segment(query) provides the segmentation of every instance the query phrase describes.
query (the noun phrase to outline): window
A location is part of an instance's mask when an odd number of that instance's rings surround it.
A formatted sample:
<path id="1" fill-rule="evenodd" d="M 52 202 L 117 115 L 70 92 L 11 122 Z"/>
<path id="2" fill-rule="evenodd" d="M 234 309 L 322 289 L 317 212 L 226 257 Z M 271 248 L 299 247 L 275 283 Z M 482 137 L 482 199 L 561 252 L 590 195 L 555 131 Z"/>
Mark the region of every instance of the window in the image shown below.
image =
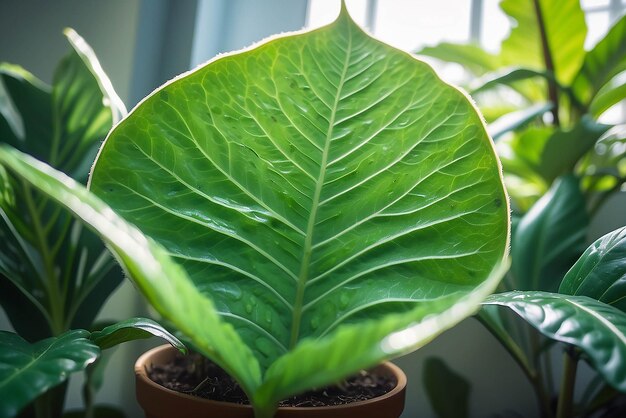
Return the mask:
<path id="1" fill-rule="evenodd" d="M 479 43 L 486 50 L 496 52 L 502 40 L 507 36 L 510 26 L 509 20 L 499 8 L 499 0 L 472 0 L 460 2 L 456 0 L 396 0 L 392 2 L 384 2 L 377 0 L 347 0 L 347 5 L 353 17 L 358 23 L 367 28 L 378 38 L 398 48 L 410 51 L 415 51 L 426 45 L 433 45 L 443 41 L 459 43 L 474 41 Z M 626 0 L 581 0 L 581 5 L 586 15 L 586 19 L 589 30 L 585 47 L 590 48 L 605 34 L 609 27 L 626 9 Z M 331 22 L 338 13 L 341 2 L 325 0 L 309 0 L 307 26 L 315 27 Z"/>

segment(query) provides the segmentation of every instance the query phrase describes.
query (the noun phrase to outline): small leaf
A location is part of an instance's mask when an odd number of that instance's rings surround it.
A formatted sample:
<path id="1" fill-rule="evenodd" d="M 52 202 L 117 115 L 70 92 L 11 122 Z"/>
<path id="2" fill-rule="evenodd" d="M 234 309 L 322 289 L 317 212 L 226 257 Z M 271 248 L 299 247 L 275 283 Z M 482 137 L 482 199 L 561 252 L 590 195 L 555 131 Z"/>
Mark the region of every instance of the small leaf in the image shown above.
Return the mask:
<path id="1" fill-rule="evenodd" d="M 162 338 L 183 353 L 187 351 L 183 343 L 172 334 L 156 322 L 150 319 L 144 318 L 131 318 L 106 327 L 100 331 L 93 332 L 90 338 L 95 343 L 102 349 L 106 349 L 128 341 L 147 338 L 154 336 Z"/>
<path id="2" fill-rule="evenodd" d="M 538 172 L 550 183 L 559 176 L 573 171 L 576 164 L 589 150 L 591 150 L 600 137 L 610 128 L 610 125 L 605 125 L 596 122 L 586 114 L 571 130 L 557 130 L 548 139 L 543 149 L 538 169 Z"/>
<path id="3" fill-rule="evenodd" d="M 83 330 L 67 331 L 58 337 L 46 339 L 31 345 L 16 334 L 0 330 L 0 417 L 13 417 L 25 406 L 50 388 L 55 386 L 66 380 L 70 373 L 82 370 L 97 359 L 101 350 L 88 339 L 89 333 Z"/>
<path id="4" fill-rule="evenodd" d="M 478 76 L 497 69 L 500 65 L 498 57 L 487 52 L 478 45 L 466 44 L 454 44 L 444 42 L 432 47 L 425 47 L 415 53 L 419 55 L 427 56 L 447 62 L 454 62 L 459 64 Z"/>
<path id="5" fill-rule="evenodd" d="M 626 392 L 626 314 L 611 306 L 585 296 L 572 296 L 546 292 L 532 291 L 516 291 L 489 296 L 484 304 L 501 305 L 510 309 L 548 338 L 578 347 L 586 354 L 595 370 L 602 375 L 607 382 L 621 392 Z"/>
<path id="6" fill-rule="evenodd" d="M 471 389 L 471 385 L 465 378 L 448 367 L 448 366 L 440 357 L 428 357 L 424 362 L 424 368 L 422 378 L 424 387 L 432 408 L 438 418 L 463 418 L 469 416 L 469 397 Z"/>
<path id="7" fill-rule="evenodd" d="M 589 221 L 585 208 L 585 200 L 579 188 L 579 181 L 574 176 L 566 176 L 556 181 L 551 188 L 521 219 L 512 238 L 512 271 L 519 289 L 530 290 L 556 291 L 562 277 L 584 250 L 586 231 Z"/>
<path id="8" fill-rule="evenodd" d="M 589 110 L 590 114 L 597 118 L 610 108 L 626 98 L 626 84 L 625 82 L 626 74 L 622 73 L 612 79 L 603 86 L 600 89 L 593 98 L 589 106 Z"/>
<path id="9" fill-rule="evenodd" d="M 497 140 L 506 133 L 522 128 L 535 119 L 539 117 L 553 108 L 552 103 L 538 103 L 523 109 L 509 113 L 497 119 L 489 125 L 488 130 L 493 139 Z"/>
<path id="10" fill-rule="evenodd" d="M 53 126 L 55 130 L 51 132 L 49 139 L 39 139 L 48 143 L 50 148 L 49 159 L 44 161 L 80 181 L 84 182 L 100 144 L 110 128 L 127 113 L 124 105 L 113 88 L 107 76 L 102 69 L 91 47 L 73 29 L 66 29 L 64 33 L 73 49 L 59 64 L 55 70 L 52 89 L 52 104 Z"/>
<path id="11" fill-rule="evenodd" d="M 476 82 L 477 86 L 471 89 L 470 94 L 474 95 L 494 88 L 503 85 L 511 86 L 520 81 L 531 79 L 539 77 L 551 81 L 556 81 L 553 75 L 546 71 L 542 71 L 526 68 L 508 68 L 497 72 L 488 74 Z"/>
<path id="12" fill-rule="evenodd" d="M 559 288 L 559 292 L 571 295 L 584 295 L 614 306 L 619 309 L 626 312 L 626 226 L 605 235 L 592 243 L 565 276 Z"/>
<path id="13" fill-rule="evenodd" d="M 49 155 L 49 139 L 53 130 L 51 109 L 52 105 L 51 88 L 22 67 L 6 63 L 0 63 L 0 101 L 1 105 L 0 118 L 0 142 L 7 143 L 20 150 L 28 153 L 40 159 L 47 159 Z"/>

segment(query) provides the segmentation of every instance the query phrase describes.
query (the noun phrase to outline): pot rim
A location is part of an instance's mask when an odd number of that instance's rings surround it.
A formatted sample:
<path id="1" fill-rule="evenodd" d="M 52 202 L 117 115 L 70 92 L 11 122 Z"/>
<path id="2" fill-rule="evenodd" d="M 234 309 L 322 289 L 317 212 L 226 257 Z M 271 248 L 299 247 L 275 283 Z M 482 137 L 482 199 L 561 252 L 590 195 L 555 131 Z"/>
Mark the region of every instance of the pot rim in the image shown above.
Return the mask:
<path id="1" fill-rule="evenodd" d="M 160 346 L 153 348 L 142 354 L 135 363 L 134 368 L 136 378 L 154 389 L 161 390 L 173 395 L 196 402 L 220 405 L 226 407 L 243 410 L 252 410 L 251 404 L 240 404 L 229 402 L 212 400 L 179 392 L 160 385 L 149 378 L 147 374 L 147 366 L 151 364 L 150 360 L 152 357 L 165 351 L 179 351 L 168 343 Z M 348 408 L 363 407 L 373 403 L 380 402 L 397 395 L 405 390 L 407 382 L 406 376 L 400 367 L 388 361 L 379 364 L 390 370 L 397 380 L 396 386 L 388 392 L 382 395 L 370 399 L 352 402 L 345 404 L 329 406 L 307 407 L 280 406 L 277 410 L 302 411 L 306 410 L 325 411 L 338 411 Z"/>

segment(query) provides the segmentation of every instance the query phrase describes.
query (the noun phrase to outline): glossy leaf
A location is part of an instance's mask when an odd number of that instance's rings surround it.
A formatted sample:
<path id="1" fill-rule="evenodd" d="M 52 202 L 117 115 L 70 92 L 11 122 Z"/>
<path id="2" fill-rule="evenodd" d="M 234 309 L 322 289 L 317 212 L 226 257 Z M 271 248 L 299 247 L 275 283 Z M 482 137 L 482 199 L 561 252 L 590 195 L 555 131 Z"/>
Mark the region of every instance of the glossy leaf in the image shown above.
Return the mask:
<path id="1" fill-rule="evenodd" d="M 90 188 L 113 208 L 164 246 L 183 265 L 200 293 L 211 297 L 223 318 L 231 323 L 268 373 L 256 402 L 262 409 L 294 391 L 324 383 L 421 345 L 474 310 L 479 299 L 493 289 L 507 245 L 508 207 L 493 146 L 476 111 L 465 95 L 439 80 L 428 66 L 367 36 L 343 13 L 335 23 L 312 32 L 277 38 L 242 53 L 223 56 L 170 82 L 146 98 L 109 135 L 94 166 Z M 380 341 L 413 325 L 420 330 L 400 349 L 385 349 Z"/>
<path id="2" fill-rule="evenodd" d="M 626 314 L 611 306 L 585 296 L 572 296 L 548 292 L 530 291 L 528 292 L 511 292 L 489 296 L 484 303 L 504 306 L 510 309 L 548 338 L 578 347 L 585 353 L 594 369 L 603 376 L 606 381 L 619 391 L 626 392 Z"/>
<path id="3" fill-rule="evenodd" d="M 525 290 L 535 290 L 556 291 L 562 277 L 584 250 L 586 231 L 589 222 L 585 207 L 585 201 L 580 191 L 578 180 L 572 176 L 567 176 L 557 180 L 550 189 L 521 219 L 512 238 L 512 270 L 518 289 Z"/>
<path id="4" fill-rule="evenodd" d="M 595 117 L 598 117 L 613 106 L 626 98 L 626 74 L 622 73 L 609 81 L 601 88 L 593 98 L 589 106 L 589 113 Z"/>
<path id="5" fill-rule="evenodd" d="M 598 140 L 611 126 L 595 122 L 590 116 L 583 116 L 580 121 L 571 130 L 557 130 L 548 139 L 543 149 L 538 170 L 549 184 L 559 176 L 572 172 L 576 164 L 585 154 L 591 150 Z"/>
<path id="6" fill-rule="evenodd" d="M 233 376 L 239 376 L 239 382 L 247 393 L 251 393 L 260 381 L 260 370 L 257 362 L 248 348 L 242 343 L 238 334 L 228 324 L 224 324 L 216 313 L 213 303 L 197 292 L 182 269 L 173 261 L 162 247 L 144 236 L 141 232 L 121 218 L 98 198 L 74 180 L 49 166 L 5 145 L 0 147 L 0 164 L 24 181 L 57 201 L 96 232 L 109 246 L 126 272 L 157 310 L 173 323 L 178 329 L 187 334 L 195 345 L 203 348 L 203 352 Z"/>
<path id="7" fill-rule="evenodd" d="M 53 130 L 51 134 L 50 153 L 46 162 L 81 182 L 85 180 L 101 141 L 108 132 L 112 125 L 116 124 L 126 113 L 125 106 L 114 90 L 108 77 L 104 72 L 91 47 L 73 29 L 66 29 L 64 32 L 73 50 L 56 68 L 53 80 L 52 93 Z"/>
<path id="8" fill-rule="evenodd" d="M 589 104 L 600 89 L 603 86 L 619 73 L 626 70 L 626 16 L 622 16 L 611 28 L 608 32 L 585 56 L 583 64 L 573 83 L 573 88 L 575 93 L 583 103 Z"/>
<path id="9" fill-rule="evenodd" d="M 16 330 L 29 341 L 35 341 L 71 328 L 88 328 L 106 299 L 123 278 L 99 238 L 72 221 L 72 217 L 57 205 L 18 180 L 7 176 L 2 188 L 12 195 L 12 200 L 0 200 L 0 301 Z M 40 158 L 69 173 L 78 180 L 84 182 L 100 142 L 110 128 L 125 112 L 124 107 L 90 48 L 73 30 L 65 30 L 73 49 L 57 67 L 51 89 L 20 67 L 3 64 L 0 70 L 0 79 L 5 89 L 0 89 L 0 101 L 13 112 L 0 112 L 0 140 Z M 31 313 L 23 315 L 26 306 Z"/>
<path id="10" fill-rule="evenodd" d="M 90 339 L 102 349 L 110 348 L 124 342 L 156 336 L 163 339 L 182 352 L 186 353 L 186 348 L 177 338 L 156 322 L 150 319 L 144 318 L 131 318 L 106 327 L 100 331 L 93 332 Z"/>
<path id="11" fill-rule="evenodd" d="M 614 306 L 626 312 L 626 226 L 607 234 L 595 241 L 583 254 L 565 276 L 559 288 L 559 293 L 588 296 Z"/>
<path id="12" fill-rule="evenodd" d="M 438 418 L 463 418 L 469 416 L 469 397 L 471 389 L 470 383 L 462 376 L 450 368 L 443 360 L 438 357 L 429 357 L 424 361 L 422 378 L 424 387 L 432 408 Z"/>
<path id="13" fill-rule="evenodd" d="M 386 359 L 397 357 L 411 352 L 425 345 L 442 332 L 457 324 L 459 320 L 475 313 L 478 305 L 494 288 L 508 269 L 508 264 L 497 265 L 483 284 L 461 299 L 455 294 L 430 301 L 424 301 L 406 314 L 388 315 L 380 320 L 368 320 L 340 327 L 335 333 L 317 340 L 306 339 L 271 365 L 265 376 L 264 382 L 255 398 L 259 403 L 268 404 L 268 399 L 276 401 L 312 387 L 319 387 L 338 380 L 360 369 L 373 366 Z"/>
<path id="14" fill-rule="evenodd" d="M 570 85 L 581 65 L 585 56 L 584 44 L 587 31 L 583 12 L 578 1 L 544 0 L 504 0 L 499 4 L 503 11 L 516 21 L 508 38 L 502 42 L 500 55 L 504 65 L 522 65 L 526 67 L 541 70 L 547 69 L 544 53 L 550 54 L 557 80 L 563 85 Z M 542 32 L 549 50 L 545 52 L 542 44 Z"/>
<path id="15" fill-rule="evenodd" d="M 89 332 L 81 330 L 67 332 L 59 337 L 42 340 L 34 344 L 30 344 L 16 334 L 0 330 L 0 417 L 13 417 L 25 406 L 42 393 L 66 380 L 70 373 L 83 370 L 99 356 L 100 352 L 99 348 L 88 339 Z"/>

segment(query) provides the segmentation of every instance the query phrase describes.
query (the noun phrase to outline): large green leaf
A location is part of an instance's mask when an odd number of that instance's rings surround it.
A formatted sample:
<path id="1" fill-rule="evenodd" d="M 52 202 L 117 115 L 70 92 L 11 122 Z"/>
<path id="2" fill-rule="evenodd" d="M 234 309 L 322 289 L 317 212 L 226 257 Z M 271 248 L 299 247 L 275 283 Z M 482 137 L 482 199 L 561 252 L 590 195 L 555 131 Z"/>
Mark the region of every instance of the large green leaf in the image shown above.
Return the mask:
<path id="1" fill-rule="evenodd" d="M 581 101 L 586 104 L 589 104 L 600 89 L 603 86 L 616 75 L 626 69 L 626 16 L 622 16 L 608 32 L 603 39 L 598 42 L 585 56 L 582 67 L 574 79 L 573 86 L 574 91 Z"/>
<path id="2" fill-rule="evenodd" d="M 65 333 L 58 337 L 49 338 L 36 343 L 30 344 L 16 334 L 0 330 L 0 417 L 6 418 L 15 416 L 23 407 L 50 388 L 59 384 L 67 379 L 70 373 L 82 370 L 95 360 L 100 355 L 100 349 L 88 339 L 89 333 L 83 330 L 78 330 Z"/>
<path id="3" fill-rule="evenodd" d="M 573 345 L 584 351 L 590 363 L 604 378 L 612 386 L 622 392 L 626 392 L 626 314 L 614 307 L 585 296 L 572 296 L 546 292 L 530 291 L 526 292 L 511 292 L 489 296 L 484 304 L 505 306 L 512 310 L 544 335 L 551 339 Z"/>
<path id="4" fill-rule="evenodd" d="M 5 145 L 0 145 L 0 164 L 21 179 L 57 201 L 97 233 L 106 242 L 128 274 L 152 304 L 179 329 L 188 335 L 194 344 L 232 375 L 239 377 L 239 382 L 247 393 L 251 393 L 259 385 L 261 376 L 258 363 L 230 325 L 224 324 L 216 313 L 213 303 L 196 291 L 185 273 L 168 255 L 162 247 L 144 236 L 141 232 L 118 216 L 103 202 L 70 177 L 33 158 Z"/>
<path id="5" fill-rule="evenodd" d="M 535 290 L 556 291 L 562 277 L 584 250 L 586 231 L 589 222 L 585 207 L 585 201 L 579 188 L 579 182 L 573 175 L 557 179 L 550 189 L 521 219 L 512 238 L 512 272 L 516 280 L 517 288 L 523 290 Z"/>
<path id="6" fill-rule="evenodd" d="M 572 295 L 581 295 L 588 296 L 614 306 L 626 312 L 626 226 L 607 234 L 594 242 L 566 274 L 559 288 L 559 292 Z"/>
<path id="7" fill-rule="evenodd" d="M 72 221 L 72 217 L 58 205 L 17 179 L 8 176 L 0 187 L 13 198 L 0 200 L 0 301 L 16 330 L 29 341 L 35 341 L 71 328 L 88 328 L 106 299 L 123 278 L 99 238 Z M 0 141 L 40 158 L 69 173 L 77 180 L 85 181 L 99 144 L 112 125 L 125 113 L 124 107 L 89 46 L 74 31 L 67 29 L 66 35 L 73 49 L 57 66 L 51 91 L 33 76 L 19 67 L 3 64 L 0 68 L 0 79 L 4 88 L 0 90 L 0 102 L 5 104 L 0 112 Z"/>
<path id="8" fill-rule="evenodd" d="M 504 65 L 520 65 L 539 70 L 548 69 L 544 54 L 549 54 L 556 78 L 562 85 L 569 86 L 579 69 L 585 56 L 584 44 L 587 31 L 583 12 L 578 1 L 546 0 L 503 0 L 500 5 L 504 12 L 516 21 L 508 38 L 502 42 L 500 57 Z M 544 43 L 547 50 L 544 52 Z"/>
<path id="9" fill-rule="evenodd" d="M 479 299 L 493 289 L 507 245 L 508 207 L 494 150 L 480 117 L 465 95 L 441 81 L 428 66 L 369 37 L 354 24 L 344 11 L 335 23 L 315 31 L 277 38 L 244 52 L 221 57 L 158 88 L 113 129 L 100 152 L 91 176 L 91 189 L 133 224 L 165 246 L 171 255 L 180 261 L 200 293 L 211 297 L 224 320 L 231 323 L 268 373 L 256 403 L 266 405 L 307 386 L 324 384 L 353 371 L 418 347 L 474 310 Z M 384 340 L 408 327 L 417 327 L 401 344 L 380 344 Z"/>

